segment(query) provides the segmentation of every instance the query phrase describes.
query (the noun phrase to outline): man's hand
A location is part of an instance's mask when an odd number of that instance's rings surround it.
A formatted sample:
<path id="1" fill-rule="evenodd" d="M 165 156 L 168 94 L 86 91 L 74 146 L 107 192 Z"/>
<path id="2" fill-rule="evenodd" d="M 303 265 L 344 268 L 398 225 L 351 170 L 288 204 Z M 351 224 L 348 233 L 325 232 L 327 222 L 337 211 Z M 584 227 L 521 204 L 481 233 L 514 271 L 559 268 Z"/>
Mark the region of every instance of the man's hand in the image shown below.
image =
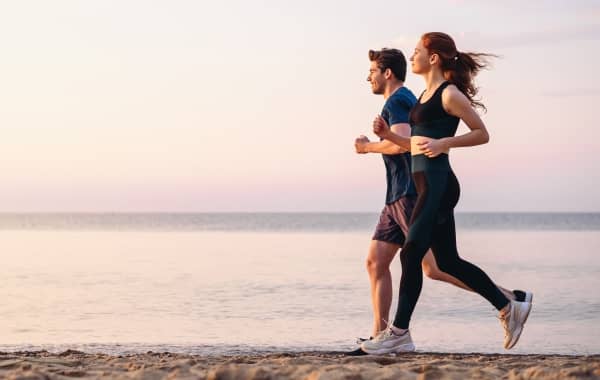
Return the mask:
<path id="1" fill-rule="evenodd" d="M 359 137 L 355 139 L 355 147 L 356 153 L 360 154 L 364 154 L 368 153 L 367 146 L 367 145 L 370 141 L 366 136 L 362 135 L 359 136 Z"/>
<path id="2" fill-rule="evenodd" d="M 373 132 L 378 136 L 381 138 L 386 139 L 392 132 L 389 126 L 385 120 L 379 115 L 374 119 L 373 124 Z"/>

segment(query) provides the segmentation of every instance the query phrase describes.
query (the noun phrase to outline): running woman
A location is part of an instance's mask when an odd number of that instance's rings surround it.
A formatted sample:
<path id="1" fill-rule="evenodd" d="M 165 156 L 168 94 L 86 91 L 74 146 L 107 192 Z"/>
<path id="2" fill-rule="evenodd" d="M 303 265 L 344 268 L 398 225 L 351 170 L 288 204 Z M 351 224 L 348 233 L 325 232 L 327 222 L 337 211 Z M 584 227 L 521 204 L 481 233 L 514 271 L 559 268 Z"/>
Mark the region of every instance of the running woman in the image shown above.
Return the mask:
<path id="1" fill-rule="evenodd" d="M 505 332 L 504 348 L 510 349 L 517 343 L 531 308 L 531 295 L 523 302 L 509 299 L 480 268 L 460 258 L 457 251 L 453 210 L 459 199 L 459 184 L 449 164 L 448 153 L 451 148 L 474 146 L 487 143 L 489 139 L 487 129 L 473 107 L 486 108 L 473 98 L 478 93 L 472 79 L 481 69 L 487 67 L 486 54 L 459 52 L 452 38 L 446 34 L 434 32 L 423 35 L 417 45 L 411 59 L 412 71 L 423 76 L 426 83 L 426 89 L 410 112 L 411 138 L 393 133 L 384 119 L 378 116 L 372 128 L 378 136 L 401 146 L 410 144 L 413 178 L 418 196 L 411 218 L 408 234 L 401 253 L 402 273 L 397 311 L 393 324 L 389 324 L 386 330 L 361 345 L 363 351 L 372 354 L 413 351 L 415 347 L 409 332 L 409 322 L 422 288 L 422 261 L 430 248 L 440 270 L 454 277 L 489 301 L 499 312 L 499 317 Z M 454 136 L 461 119 L 471 131 L 461 136 Z"/>

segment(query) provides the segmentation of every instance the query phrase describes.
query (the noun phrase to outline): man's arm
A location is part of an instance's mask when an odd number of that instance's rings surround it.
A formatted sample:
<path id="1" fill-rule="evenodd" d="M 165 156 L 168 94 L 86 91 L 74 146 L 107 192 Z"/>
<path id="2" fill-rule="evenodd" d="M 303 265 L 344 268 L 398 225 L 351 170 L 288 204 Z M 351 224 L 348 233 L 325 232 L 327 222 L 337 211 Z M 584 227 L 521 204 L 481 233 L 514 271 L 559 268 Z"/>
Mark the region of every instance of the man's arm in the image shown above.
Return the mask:
<path id="1" fill-rule="evenodd" d="M 357 138 L 355 142 L 355 145 L 357 153 L 381 153 L 391 155 L 404 153 L 410 150 L 410 125 L 406 123 L 399 123 L 391 126 L 389 137 L 393 135 L 397 136 L 396 141 L 392 140 L 393 137 L 377 142 L 371 142 L 364 136 Z M 402 142 L 408 141 L 408 143 L 399 144 L 396 142 Z"/>
<path id="2" fill-rule="evenodd" d="M 373 123 L 373 132 L 381 138 L 386 139 L 383 141 L 388 141 L 393 143 L 397 145 L 405 151 L 410 151 L 411 146 L 410 139 L 411 134 L 410 125 L 406 123 L 398 124 L 393 125 L 392 127 L 400 125 L 403 126 L 401 130 L 390 128 L 387 125 L 386 121 L 382 117 L 378 116 Z"/>

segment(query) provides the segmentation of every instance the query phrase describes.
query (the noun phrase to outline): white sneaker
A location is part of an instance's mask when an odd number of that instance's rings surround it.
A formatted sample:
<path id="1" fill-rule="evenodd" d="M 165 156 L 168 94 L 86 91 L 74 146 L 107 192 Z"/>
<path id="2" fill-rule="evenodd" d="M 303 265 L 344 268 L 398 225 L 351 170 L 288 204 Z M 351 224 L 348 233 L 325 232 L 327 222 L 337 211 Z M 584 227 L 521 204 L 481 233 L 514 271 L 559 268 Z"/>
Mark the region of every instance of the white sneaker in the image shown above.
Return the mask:
<path id="1" fill-rule="evenodd" d="M 397 328 L 390 324 L 387 328 L 372 339 L 363 342 L 361 346 L 362 350 L 369 354 L 383 354 L 392 353 L 411 352 L 415 351 L 415 347 L 412 341 L 409 330 L 403 333 L 399 333 Z"/>
<path id="2" fill-rule="evenodd" d="M 525 323 L 531 310 L 532 304 L 529 302 L 510 301 L 510 308 L 508 312 L 499 318 L 505 331 L 504 348 L 506 349 L 510 349 L 515 346 L 518 341 L 523 329 Z"/>
<path id="3" fill-rule="evenodd" d="M 532 303 L 533 297 L 533 293 L 529 291 L 516 289 L 512 291 L 515 296 L 515 300 L 521 302 L 527 302 Z"/>

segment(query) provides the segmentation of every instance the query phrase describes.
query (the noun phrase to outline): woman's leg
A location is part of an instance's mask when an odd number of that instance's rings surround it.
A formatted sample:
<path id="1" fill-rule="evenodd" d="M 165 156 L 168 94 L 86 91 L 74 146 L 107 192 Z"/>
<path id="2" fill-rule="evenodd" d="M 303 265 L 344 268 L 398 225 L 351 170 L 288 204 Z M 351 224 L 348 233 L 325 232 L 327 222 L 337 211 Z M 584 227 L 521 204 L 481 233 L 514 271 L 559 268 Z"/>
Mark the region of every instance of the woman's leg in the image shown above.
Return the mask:
<path id="1" fill-rule="evenodd" d="M 510 301 L 481 269 L 459 257 L 456 247 L 456 243 L 454 218 L 451 213 L 442 224 L 438 224 L 434 229 L 434 238 L 432 244 L 432 250 L 440 270 L 453 276 L 465 284 L 471 289 L 485 298 L 498 310 L 504 308 Z"/>
<path id="2" fill-rule="evenodd" d="M 430 279 L 448 283 L 465 290 L 472 292 L 474 292 L 473 290 L 461 281 L 447 273 L 439 269 L 439 267 L 431 250 L 429 250 L 426 254 L 422 262 L 422 267 L 424 275 Z M 514 300 L 526 301 L 529 293 L 517 290 L 513 291 L 498 285 L 497 284 L 498 289 L 509 299 Z M 521 299 L 517 298 L 518 292 L 522 292 Z"/>
<path id="3" fill-rule="evenodd" d="M 481 269 L 459 257 L 456 245 L 456 239 L 455 224 L 453 210 L 457 203 L 460 195 L 460 190 L 458 182 L 453 172 L 447 172 L 447 179 L 444 194 L 441 200 L 436 222 L 433 229 L 432 243 L 431 247 L 440 270 L 456 278 L 485 298 L 499 310 L 505 307 L 510 301 Z"/>
<path id="4" fill-rule="evenodd" d="M 513 347 L 519 339 L 531 308 L 531 303 L 513 301 L 509 300 L 483 271 L 476 266 L 460 258 L 456 246 L 455 225 L 453 211 L 459 196 L 459 185 L 453 173 L 449 171 L 446 191 L 442 200 L 438 221 L 434 228 L 432 242 L 432 251 L 441 270 L 459 279 L 476 292 L 485 298 L 500 311 L 499 316 L 505 333 L 504 348 L 509 349 Z"/>
<path id="5" fill-rule="evenodd" d="M 411 219 L 407 240 L 402 249 L 400 255 L 402 266 L 402 271 L 397 309 L 393 325 L 402 329 L 408 329 L 410 318 L 418 300 L 422 287 L 422 262 L 431 244 L 432 235 L 438 209 L 443 193 L 440 189 L 444 189 L 445 181 L 442 177 L 440 183 L 432 184 L 425 172 L 414 172 L 413 177 L 418 194 L 418 198 Z"/>
<path id="6" fill-rule="evenodd" d="M 471 289 L 459 280 L 452 276 L 440 270 L 436 262 L 431 250 L 429 250 L 424 257 L 422 264 L 422 269 L 425 276 L 433 280 L 445 282 L 449 283 L 455 286 L 468 291 L 473 291 Z"/>

